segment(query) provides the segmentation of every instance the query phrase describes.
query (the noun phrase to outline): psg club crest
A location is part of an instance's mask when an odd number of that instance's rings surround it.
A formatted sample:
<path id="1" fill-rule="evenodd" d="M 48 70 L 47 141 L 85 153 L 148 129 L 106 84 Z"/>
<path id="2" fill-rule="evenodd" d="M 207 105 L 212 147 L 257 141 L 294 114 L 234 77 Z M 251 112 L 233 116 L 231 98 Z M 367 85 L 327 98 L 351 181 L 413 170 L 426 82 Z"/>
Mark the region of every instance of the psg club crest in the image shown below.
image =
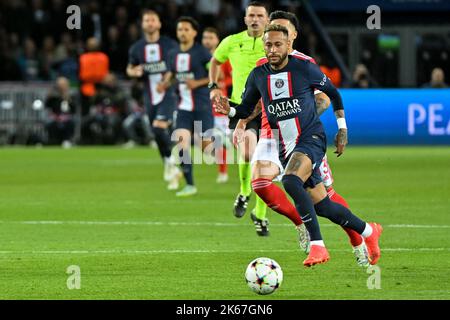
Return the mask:
<path id="1" fill-rule="evenodd" d="M 278 79 L 277 81 L 276 79 L 275 85 L 278 89 L 283 87 L 284 85 L 284 81 L 282 79 Z"/>

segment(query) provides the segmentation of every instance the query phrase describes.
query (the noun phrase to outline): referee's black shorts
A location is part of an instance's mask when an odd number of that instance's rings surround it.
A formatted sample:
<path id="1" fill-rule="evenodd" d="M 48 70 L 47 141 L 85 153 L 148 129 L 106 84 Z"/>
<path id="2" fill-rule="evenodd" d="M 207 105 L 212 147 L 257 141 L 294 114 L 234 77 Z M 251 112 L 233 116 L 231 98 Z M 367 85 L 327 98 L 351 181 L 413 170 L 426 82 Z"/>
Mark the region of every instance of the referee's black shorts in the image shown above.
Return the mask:
<path id="1" fill-rule="evenodd" d="M 260 114 L 248 123 L 247 122 L 246 130 L 250 130 L 250 129 L 254 130 L 257 136 L 259 137 L 259 133 L 261 128 L 261 112 Z M 237 124 L 240 119 L 236 118 L 230 118 L 229 124 L 229 128 L 232 130 L 234 130 L 235 129 Z M 230 101 L 229 103 L 231 107 L 235 107 L 238 105 Z"/>

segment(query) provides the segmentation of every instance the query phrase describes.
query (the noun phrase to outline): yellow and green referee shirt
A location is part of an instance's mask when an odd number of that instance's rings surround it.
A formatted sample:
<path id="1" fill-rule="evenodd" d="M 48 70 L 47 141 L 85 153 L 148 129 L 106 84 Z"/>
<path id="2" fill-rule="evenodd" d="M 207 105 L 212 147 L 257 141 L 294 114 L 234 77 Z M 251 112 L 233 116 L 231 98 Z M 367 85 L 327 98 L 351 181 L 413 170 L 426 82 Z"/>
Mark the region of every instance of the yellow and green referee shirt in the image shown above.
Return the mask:
<path id="1" fill-rule="evenodd" d="M 229 60 L 232 68 L 232 83 L 233 89 L 230 101 L 236 104 L 241 104 L 241 96 L 244 89 L 247 78 L 250 73 L 255 67 L 257 62 L 260 58 L 265 57 L 264 45 L 263 44 L 262 37 L 252 37 L 248 35 L 247 30 L 231 35 L 222 40 L 214 53 L 214 57 L 218 62 L 223 63 Z"/>

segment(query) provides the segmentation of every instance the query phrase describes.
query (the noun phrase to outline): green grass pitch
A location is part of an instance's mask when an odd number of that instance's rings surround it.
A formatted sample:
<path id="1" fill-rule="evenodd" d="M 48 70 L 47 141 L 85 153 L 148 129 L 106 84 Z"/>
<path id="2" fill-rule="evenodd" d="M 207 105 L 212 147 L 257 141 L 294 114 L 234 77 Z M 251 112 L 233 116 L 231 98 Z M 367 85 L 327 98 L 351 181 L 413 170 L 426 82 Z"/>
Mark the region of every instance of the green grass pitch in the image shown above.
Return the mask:
<path id="1" fill-rule="evenodd" d="M 335 189 L 347 199 L 353 211 L 365 220 L 380 222 L 385 228 L 381 239 L 382 255 L 379 264 L 382 288 L 369 290 L 366 283 L 371 275 L 356 265 L 348 240 L 340 228 L 320 218 L 322 232 L 331 256 L 329 263 L 308 269 L 302 266 L 305 255 L 298 250 L 296 232 L 287 219 L 272 212 L 268 213 L 271 235 L 267 238 L 258 238 L 248 214 L 240 219 L 233 217 L 231 210 L 238 187 L 236 165 L 230 166 L 231 181 L 225 185 L 216 185 L 216 167 L 211 165 L 194 166 L 194 175 L 200 192 L 192 198 L 177 199 L 162 181 L 162 166 L 156 150 L 145 148 L 126 150 L 119 148 L 75 148 L 70 150 L 50 149 L 0 148 L 0 299 L 356 299 L 450 299 L 450 147 L 358 147 L 350 146 L 343 157 L 336 158 L 329 149 L 329 158 L 335 180 Z M 274 294 L 267 296 L 254 295 L 246 285 L 243 276 L 247 264 L 257 256 L 267 256 L 279 262 L 284 272 L 284 283 Z M 80 266 L 81 289 L 68 290 L 66 269 L 71 265 Z"/>

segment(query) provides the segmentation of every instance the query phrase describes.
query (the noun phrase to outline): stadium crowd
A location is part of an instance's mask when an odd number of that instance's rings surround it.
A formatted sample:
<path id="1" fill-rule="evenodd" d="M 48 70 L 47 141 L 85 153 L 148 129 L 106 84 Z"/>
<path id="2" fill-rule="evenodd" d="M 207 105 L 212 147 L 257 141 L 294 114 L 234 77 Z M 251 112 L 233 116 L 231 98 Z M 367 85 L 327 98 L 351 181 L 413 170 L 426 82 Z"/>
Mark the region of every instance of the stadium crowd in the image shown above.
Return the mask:
<path id="1" fill-rule="evenodd" d="M 77 2 L 81 9 L 81 30 L 69 30 L 65 25 L 69 15 L 66 10 L 72 3 L 67 0 L 12 0 L 0 2 L 0 81 L 53 81 L 56 88 L 50 92 L 46 105 L 50 112 L 50 120 L 47 126 L 50 141 L 70 141 L 74 131 L 72 119 L 78 108 L 82 116 L 81 131 L 86 143 L 114 143 L 139 139 L 142 144 L 151 141 L 152 133 L 148 130 L 145 119 L 140 116 L 143 111 L 141 97 L 142 84 L 134 80 L 130 83 L 132 90 L 125 90 L 117 84 L 122 80 L 127 80 L 126 71 L 129 47 L 141 37 L 140 8 L 151 8 L 160 13 L 162 21 L 174 21 L 181 15 L 193 16 L 199 22 L 202 28 L 213 27 L 217 29 L 221 37 L 242 30 L 244 10 L 249 0 L 222 1 L 218 0 L 97 0 Z M 353 71 L 353 79 L 345 82 L 338 67 L 332 64 L 323 52 L 309 23 L 306 19 L 302 22 L 301 39 L 297 44 L 301 51 L 316 57 L 324 73 L 328 75 L 338 87 L 372 88 L 382 86 L 366 65 L 359 63 Z M 270 7 L 300 13 L 299 1 L 288 0 L 276 1 L 264 1 Z M 425 87 L 446 87 L 444 70 L 437 68 L 433 72 L 429 83 L 421 84 Z M 175 23 L 164 23 L 162 33 L 175 38 Z M 54 97 L 58 95 L 70 108 L 56 110 Z M 66 86 L 81 89 L 69 101 Z M 135 119 L 143 124 L 139 137 L 134 132 Z M 61 113 L 68 115 L 61 117 Z"/>
<path id="2" fill-rule="evenodd" d="M 81 11 L 81 30 L 68 30 L 65 23 L 69 15 L 65 9 L 73 3 L 67 0 L 13 0 L 0 3 L 0 52 L 2 63 L 0 75 L 0 81 L 29 80 L 55 80 L 58 75 L 64 76 L 73 81 L 78 80 L 78 56 L 86 50 L 86 40 L 94 36 L 101 44 L 101 50 L 107 54 L 110 60 L 110 70 L 120 78 L 125 78 L 129 46 L 141 37 L 139 18 L 141 8 L 151 8 L 161 13 L 161 21 L 175 21 L 179 16 L 186 15 L 192 16 L 204 27 L 208 26 L 215 27 L 222 36 L 239 31 L 243 24 L 242 19 L 247 0 L 222 1 L 216 0 L 106 0 L 78 1 Z M 175 37 L 175 24 L 165 23 L 162 33 Z M 281 1 L 281 7 L 296 10 L 295 1 Z M 276 1 L 267 1 L 269 8 L 271 3 Z"/>

